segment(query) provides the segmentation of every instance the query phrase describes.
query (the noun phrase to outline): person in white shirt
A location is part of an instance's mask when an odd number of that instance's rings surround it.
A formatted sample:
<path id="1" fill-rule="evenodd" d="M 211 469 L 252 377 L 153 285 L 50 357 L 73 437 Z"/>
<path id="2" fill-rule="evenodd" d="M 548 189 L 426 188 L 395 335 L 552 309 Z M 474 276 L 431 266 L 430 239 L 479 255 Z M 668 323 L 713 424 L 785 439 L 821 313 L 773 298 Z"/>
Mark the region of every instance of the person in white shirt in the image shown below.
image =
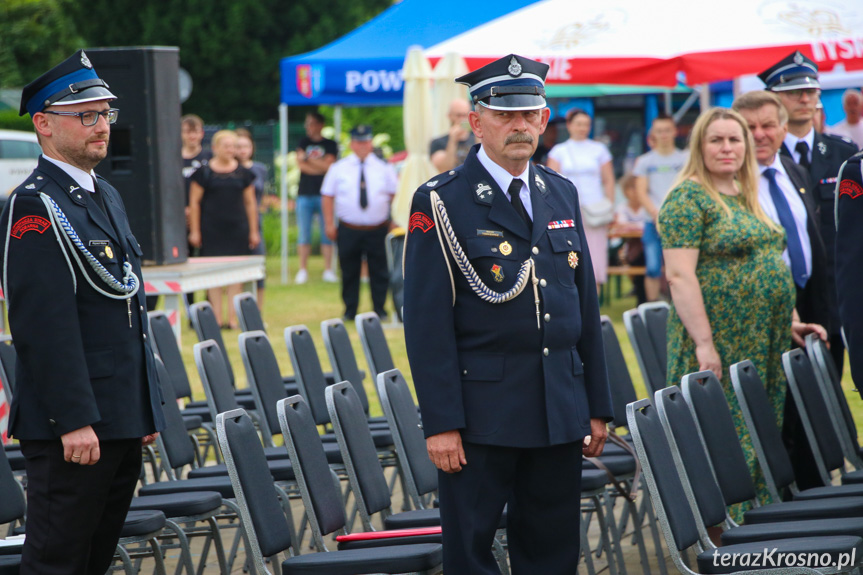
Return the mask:
<path id="1" fill-rule="evenodd" d="M 849 89 L 844 92 L 842 102 L 844 112 L 846 116 L 844 120 L 826 129 L 827 133 L 848 138 L 859 148 L 863 148 L 863 121 L 861 121 L 861 114 L 863 114 L 863 94 L 860 90 L 854 89 Z"/>
<path id="2" fill-rule="evenodd" d="M 368 265 L 373 309 L 382 320 L 388 318 L 384 309 L 389 281 L 385 244 L 386 236 L 391 227 L 390 206 L 397 189 L 397 177 L 394 169 L 373 153 L 371 126 L 358 125 L 351 132 L 351 148 L 353 154 L 334 163 L 325 176 L 321 190 L 326 235 L 337 243 L 342 279 L 342 296 L 345 307 L 344 319 L 352 321 L 358 310 L 361 267 L 364 257 Z"/>
<path id="3" fill-rule="evenodd" d="M 614 177 L 611 154 L 606 145 L 589 138 L 592 123 L 590 115 L 582 109 L 575 108 L 568 111 L 566 115 L 566 125 L 570 135 L 568 140 L 553 147 L 548 155 L 547 166 L 565 176 L 575 184 L 579 199 L 588 243 L 597 286 L 607 282 L 608 252 L 608 225 L 614 218 Z"/>

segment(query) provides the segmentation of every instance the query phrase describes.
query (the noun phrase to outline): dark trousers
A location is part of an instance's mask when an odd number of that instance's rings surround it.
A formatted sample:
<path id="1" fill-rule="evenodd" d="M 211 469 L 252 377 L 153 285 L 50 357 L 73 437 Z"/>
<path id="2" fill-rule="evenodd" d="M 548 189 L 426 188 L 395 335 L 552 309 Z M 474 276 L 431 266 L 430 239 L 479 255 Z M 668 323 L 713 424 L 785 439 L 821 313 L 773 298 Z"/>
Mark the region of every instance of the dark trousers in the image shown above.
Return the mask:
<path id="1" fill-rule="evenodd" d="M 352 319 L 357 313 L 359 302 L 360 278 L 362 262 L 364 256 L 368 264 L 373 309 L 379 316 L 383 316 L 389 281 L 385 242 L 389 227 L 385 224 L 372 230 L 356 230 L 341 224 L 338 229 L 337 242 L 339 261 L 342 277 L 342 296 L 345 307 L 345 316 Z"/>
<path id="2" fill-rule="evenodd" d="M 21 575 L 103 575 L 110 566 L 141 469 L 142 460 L 141 439 L 100 441 L 101 458 L 96 465 L 84 466 L 64 461 L 62 443 L 58 440 L 47 441 L 23 440 L 20 447 L 26 460 L 28 509 L 25 542 L 22 553 Z"/>
<path id="3" fill-rule="evenodd" d="M 843 372 L 844 365 L 845 347 L 841 334 L 833 334 L 829 336 L 830 348 L 830 352 L 840 377 Z"/>
<path id="4" fill-rule="evenodd" d="M 460 472 L 451 474 L 439 472 L 439 491 L 443 544 L 443 572 L 464 575 L 500 574 L 491 551 L 492 543 L 503 509 L 507 505 L 507 537 L 512 575 L 574 575 L 577 571 L 580 546 L 580 494 L 582 462 L 580 442 L 542 448 L 526 449 L 483 445 L 464 442 L 467 463 Z"/>

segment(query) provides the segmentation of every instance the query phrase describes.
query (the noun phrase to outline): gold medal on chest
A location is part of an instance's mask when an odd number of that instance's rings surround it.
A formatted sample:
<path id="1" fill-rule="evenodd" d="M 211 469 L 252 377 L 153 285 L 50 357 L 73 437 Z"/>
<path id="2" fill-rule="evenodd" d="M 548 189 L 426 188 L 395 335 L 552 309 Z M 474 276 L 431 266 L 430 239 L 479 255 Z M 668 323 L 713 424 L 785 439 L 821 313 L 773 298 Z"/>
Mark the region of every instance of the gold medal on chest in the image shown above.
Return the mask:
<path id="1" fill-rule="evenodd" d="M 111 247 L 110 246 L 106 246 L 104 252 L 106 256 L 110 259 L 113 259 L 114 257 L 113 251 Z"/>
<path id="2" fill-rule="evenodd" d="M 511 245 L 508 241 L 503 241 L 499 246 L 499 250 L 502 255 L 507 256 L 511 254 L 513 249 Z"/>
<path id="3" fill-rule="evenodd" d="M 577 253 L 573 251 L 571 251 L 568 255 L 568 263 L 570 267 L 574 269 L 578 266 L 579 260 Z"/>

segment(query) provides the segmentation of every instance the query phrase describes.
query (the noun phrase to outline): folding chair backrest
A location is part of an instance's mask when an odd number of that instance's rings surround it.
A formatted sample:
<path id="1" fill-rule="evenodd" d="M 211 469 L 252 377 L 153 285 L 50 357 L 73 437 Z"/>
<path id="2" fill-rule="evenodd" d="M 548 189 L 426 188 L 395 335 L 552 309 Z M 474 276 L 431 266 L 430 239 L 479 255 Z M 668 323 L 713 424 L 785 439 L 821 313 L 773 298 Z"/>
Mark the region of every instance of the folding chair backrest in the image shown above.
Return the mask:
<path id="1" fill-rule="evenodd" d="M 318 425 L 325 425 L 330 422 L 325 395 L 325 390 L 327 384 L 311 334 L 307 327 L 303 325 L 287 327 L 284 332 L 284 336 L 293 367 L 299 389 L 310 408 Z"/>
<path id="2" fill-rule="evenodd" d="M 323 536 L 334 532 L 345 527 L 346 517 L 343 500 L 338 485 L 332 480 L 332 475 L 317 427 L 308 405 L 300 395 L 278 400 L 277 407 L 281 430 L 308 515 L 316 545 L 319 551 L 323 550 Z"/>
<path id="3" fill-rule="evenodd" d="M 837 436 L 830 419 L 830 413 L 821 390 L 817 382 L 813 367 L 804 350 L 798 348 L 784 353 L 781 358 L 788 383 L 798 409 L 811 448 L 822 479 L 825 485 L 830 485 L 830 471 L 844 467 L 844 456 Z"/>
<path id="4" fill-rule="evenodd" d="M 372 379 L 381 373 L 395 368 L 379 317 L 372 311 L 355 316 L 355 325 L 363 346 Z"/>
<path id="5" fill-rule="evenodd" d="M 192 398 L 192 392 L 183 358 L 168 316 L 163 311 L 148 311 L 151 338 L 155 346 L 155 351 L 161 358 L 166 368 L 171 375 L 172 384 L 178 398 Z"/>
<path id="6" fill-rule="evenodd" d="M 705 446 L 726 504 L 730 505 L 753 499 L 756 494 L 754 486 L 725 395 L 721 385 L 711 370 L 684 375 L 681 385 L 685 399 L 691 410 L 698 427 L 699 436 Z"/>
<path id="7" fill-rule="evenodd" d="M 364 412 L 368 414 L 369 410 L 368 399 L 363 384 L 364 376 L 358 366 L 350 338 L 345 325 L 341 319 L 332 319 L 321 322 L 321 329 L 324 343 L 328 353 L 335 381 L 350 381 L 363 404 Z"/>
<path id="8" fill-rule="evenodd" d="M 211 340 L 215 341 L 223 356 L 229 378 L 230 383 L 232 387 L 236 386 L 234 374 L 226 349 L 219 324 L 217 320 L 213 309 L 209 302 L 197 302 L 190 307 L 190 313 L 193 326 L 200 342 Z"/>
<path id="9" fill-rule="evenodd" d="M 391 500 L 385 476 L 358 396 L 349 382 L 339 382 L 326 388 L 326 401 L 332 423 L 353 492 L 357 498 L 365 529 L 371 530 L 369 517 L 376 513 L 390 510 Z"/>
<path id="10" fill-rule="evenodd" d="M 173 385 L 173 377 L 167 370 L 160 357 L 156 357 L 156 369 L 163 396 L 167 399 L 162 407 L 166 420 L 166 428 L 159 434 L 160 448 L 160 455 L 165 461 L 166 469 L 178 469 L 188 465 L 192 465 L 196 458 L 195 448 L 189 435 L 177 402 L 172 398 L 176 397 Z"/>
<path id="11" fill-rule="evenodd" d="M 672 386 L 656 391 L 654 402 L 673 454 L 679 456 L 679 462 L 675 461 L 678 472 L 685 476 L 684 486 L 689 485 L 697 505 L 697 512 L 700 516 L 704 526 L 714 526 L 724 521 L 726 517 L 726 508 L 723 497 L 704 447 L 698 437 L 697 426 L 679 387 Z"/>
<path id="12" fill-rule="evenodd" d="M 410 489 L 415 491 L 411 496 L 416 498 L 436 490 L 438 486 L 437 470 L 429 458 L 418 412 L 412 395 L 400 371 L 395 369 L 378 375 L 377 383 L 383 409 L 388 421 L 390 430 L 393 436 L 400 465 L 404 472 Z M 415 504 L 420 504 L 415 499 Z"/>
<path id="13" fill-rule="evenodd" d="M 279 502 L 272 476 L 269 470 L 265 455 L 252 420 L 244 410 L 238 409 L 217 415 L 216 421 L 217 436 L 226 463 L 243 524 L 251 548 L 251 555 L 259 573 L 268 573 L 263 558 L 274 557 L 291 546 L 290 532 L 286 517 Z"/>
<path id="14" fill-rule="evenodd" d="M 601 316 L 601 325 L 607 370 L 611 393 L 614 418 L 612 424 L 616 427 L 626 426 L 626 405 L 638 400 L 628 369 L 626 362 L 611 320 L 608 316 Z"/>
<path id="15" fill-rule="evenodd" d="M 731 381 L 754 447 L 763 471 L 768 489 L 775 500 L 781 501 L 781 492 L 795 481 L 794 471 L 771 405 L 762 381 L 755 367 L 750 360 L 734 364 L 730 367 Z"/>
<path id="16" fill-rule="evenodd" d="M 24 494 L 22 489 L 15 479 L 4 448 L 0 442 L 0 525 L 10 523 L 24 517 L 26 509 Z"/>
<path id="17" fill-rule="evenodd" d="M 633 441 L 648 487 L 653 505 L 660 523 L 668 546 L 676 563 L 680 562 L 679 553 L 699 541 L 698 525 L 689 503 L 681 494 L 685 491 L 676 470 L 672 454 L 656 410 L 647 398 L 627 406 L 628 427 L 633 437 Z"/>
<path id="18" fill-rule="evenodd" d="M 833 413 L 831 419 L 836 427 L 837 434 L 844 440 L 845 457 L 856 466 L 863 464 L 860 460 L 858 435 L 855 421 L 842 388 L 841 379 L 832 356 L 828 351 L 824 342 L 814 334 L 808 334 L 805 340 L 807 355 L 815 369 L 816 375 L 828 400 L 828 405 Z"/>
<path id="19" fill-rule="evenodd" d="M 233 303 L 239 322 L 242 332 L 257 331 L 266 331 L 262 317 L 255 298 L 250 292 L 244 292 L 234 296 Z"/>
<path id="20" fill-rule="evenodd" d="M 279 366 L 270 341 L 264 331 L 251 331 L 240 334 L 239 339 L 240 352 L 246 372 L 248 381 L 254 396 L 260 424 L 265 441 L 265 445 L 272 445 L 272 435 L 280 432 L 278 413 L 276 406 L 278 401 L 285 398 L 285 389 Z"/>
<path id="21" fill-rule="evenodd" d="M 659 361 L 654 351 L 650 338 L 643 321 L 637 309 L 625 311 L 623 317 L 628 336 L 636 356 L 648 394 L 652 396 L 656 390 L 664 388 L 667 382 L 665 376 L 666 370 L 665 366 L 660 366 Z"/>
<path id="22" fill-rule="evenodd" d="M 663 375 L 663 380 L 665 380 L 667 375 L 667 320 L 669 312 L 669 304 L 663 301 L 644 303 L 637 308 L 650 339 L 654 352 Z"/>
<path id="23" fill-rule="evenodd" d="M 214 420 L 218 413 L 234 410 L 239 407 L 230 382 L 228 369 L 222 353 L 217 343 L 211 339 L 194 345 L 193 350 L 196 364 L 203 386 L 211 416 Z"/>
<path id="24" fill-rule="evenodd" d="M 0 374 L 4 388 L 7 390 L 8 399 L 11 401 L 11 396 L 15 393 L 17 355 L 11 336 L 0 336 Z"/>

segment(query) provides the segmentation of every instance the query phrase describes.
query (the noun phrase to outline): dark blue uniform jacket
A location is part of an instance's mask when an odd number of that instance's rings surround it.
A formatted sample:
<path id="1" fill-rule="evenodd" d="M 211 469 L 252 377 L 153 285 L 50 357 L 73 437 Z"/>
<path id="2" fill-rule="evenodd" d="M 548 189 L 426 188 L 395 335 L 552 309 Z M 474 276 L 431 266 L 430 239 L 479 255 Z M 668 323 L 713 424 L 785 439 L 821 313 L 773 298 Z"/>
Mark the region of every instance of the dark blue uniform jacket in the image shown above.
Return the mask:
<path id="1" fill-rule="evenodd" d="M 98 178 L 109 220 L 86 191 L 60 168 L 41 157 L 37 169 L 16 190 L 11 235 L 9 231 L 11 196 L 0 216 L 0 259 L 8 245 L 8 287 L 9 323 L 18 356 L 16 390 L 12 401 L 9 428 L 10 434 L 19 439 L 47 440 L 91 424 L 101 440 L 137 438 L 165 428 L 151 344 L 146 333 L 148 328 L 143 285 L 128 305 L 126 299 L 114 300 L 95 292 L 72 259 L 77 286 L 55 235 L 55 224 L 50 222 L 46 209 L 37 193 L 47 194 L 57 202 L 84 244 L 115 278 L 122 279 L 122 264 L 124 257 L 132 264 L 135 274 L 141 279 L 141 248 L 131 232 L 119 192 L 102 179 Z M 104 290 L 114 294 L 85 264 L 91 279 Z"/>
<path id="2" fill-rule="evenodd" d="M 539 447 L 576 441 L 590 433 L 590 417 L 610 419 L 612 415 L 594 275 L 581 222 L 577 192 L 571 182 L 548 169 L 531 166 L 529 179 L 534 223 L 531 232 L 477 158 L 477 144 L 462 166 L 421 186 L 414 195 L 405 256 L 405 293 L 404 316 L 407 351 L 427 437 L 444 431 L 460 430 L 465 441 L 513 447 Z M 530 282 L 519 296 L 503 304 L 488 304 L 476 295 L 448 253 L 456 292 L 454 305 L 451 281 L 433 219 L 430 192 L 435 189 L 445 204 L 459 242 L 482 281 L 497 293 L 511 289 L 523 261 L 534 257 L 540 300 L 540 326 L 538 330 L 533 288 Z"/>

